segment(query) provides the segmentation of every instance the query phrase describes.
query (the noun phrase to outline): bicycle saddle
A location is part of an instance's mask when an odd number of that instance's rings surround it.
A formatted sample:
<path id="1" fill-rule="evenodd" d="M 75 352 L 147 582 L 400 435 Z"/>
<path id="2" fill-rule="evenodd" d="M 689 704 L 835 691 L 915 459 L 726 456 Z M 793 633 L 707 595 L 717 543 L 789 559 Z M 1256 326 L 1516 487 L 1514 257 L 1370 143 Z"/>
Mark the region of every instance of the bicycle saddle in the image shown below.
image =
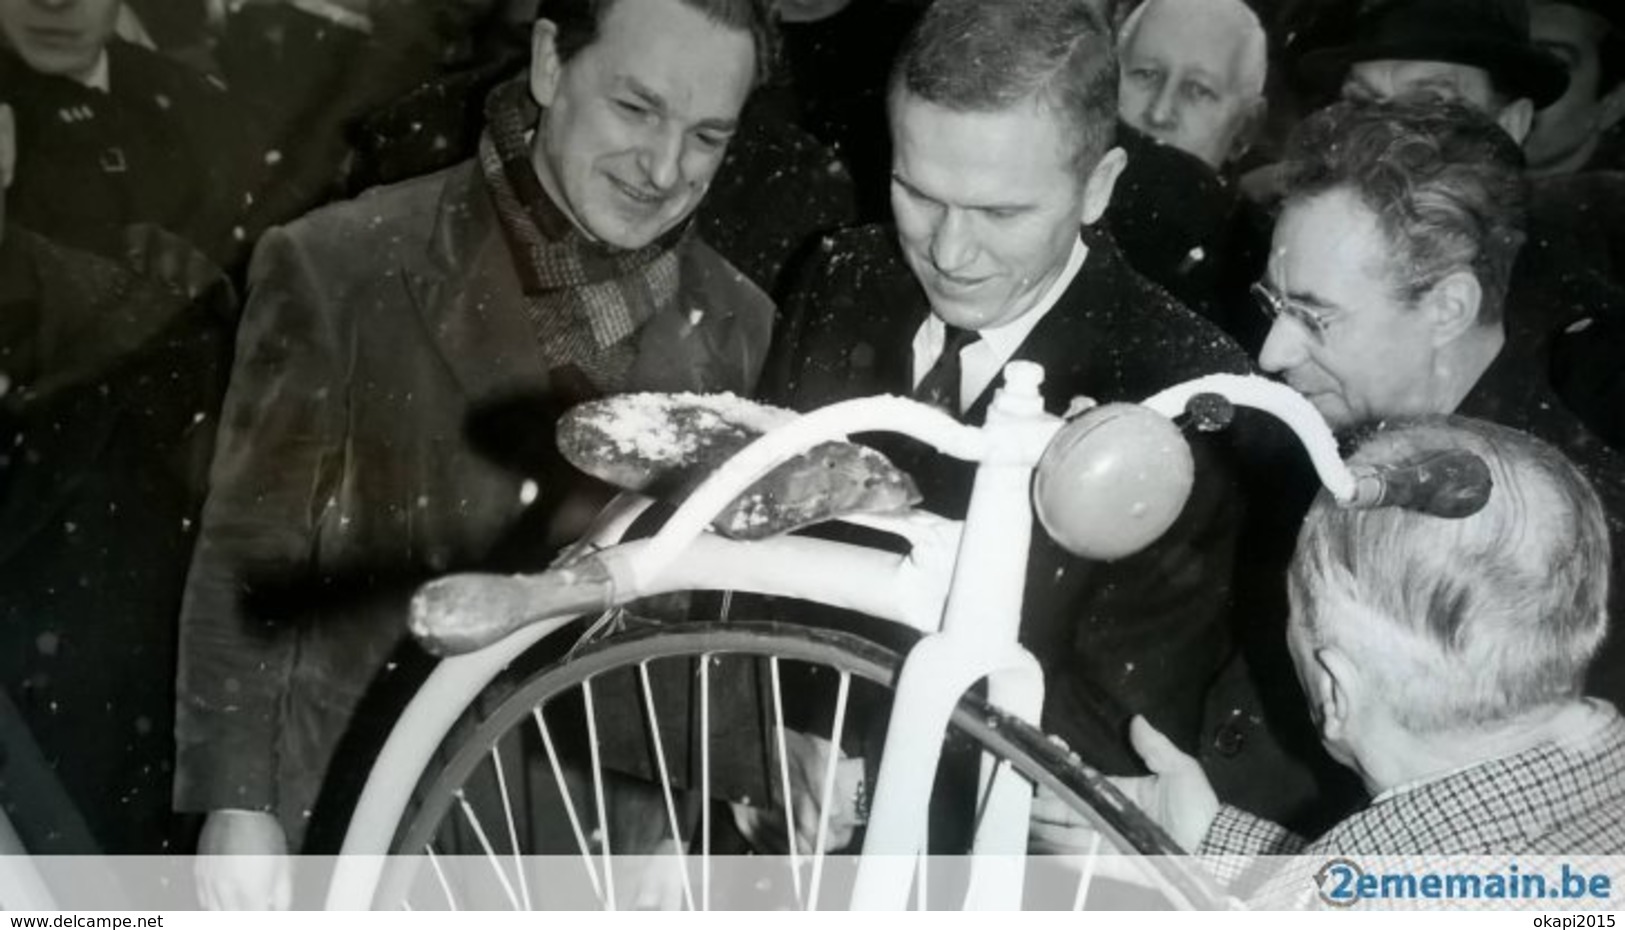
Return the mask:
<path id="1" fill-rule="evenodd" d="M 561 418 L 556 435 L 561 453 L 575 468 L 619 487 L 673 502 L 681 502 L 718 467 L 765 432 L 798 416 L 794 412 L 727 395 L 641 393 L 608 397 L 576 406 Z M 922 500 L 914 480 L 873 449 L 850 442 L 824 442 L 783 463 L 748 488 L 713 520 L 712 527 L 726 537 L 747 540 L 761 539 L 848 515 L 901 512 Z"/>

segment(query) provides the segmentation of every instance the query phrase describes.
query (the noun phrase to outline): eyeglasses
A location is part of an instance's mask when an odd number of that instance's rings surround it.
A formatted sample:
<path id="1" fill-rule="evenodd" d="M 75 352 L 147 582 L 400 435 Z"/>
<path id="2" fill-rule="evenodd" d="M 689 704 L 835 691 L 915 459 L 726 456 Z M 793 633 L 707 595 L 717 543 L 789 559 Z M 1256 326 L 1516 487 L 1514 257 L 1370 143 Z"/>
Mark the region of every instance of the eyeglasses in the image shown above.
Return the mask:
<path id="1" fill-rule="evenodd" d="M 1258 282 L 1251 285 L 1250 292 L 1262 313 L 1272 321 L 1283 315 L 1299 324 L 1318 342 L 1323 341 L 1332 320 L 1329 316 L 1275 290 L 1263 282 Z"/>

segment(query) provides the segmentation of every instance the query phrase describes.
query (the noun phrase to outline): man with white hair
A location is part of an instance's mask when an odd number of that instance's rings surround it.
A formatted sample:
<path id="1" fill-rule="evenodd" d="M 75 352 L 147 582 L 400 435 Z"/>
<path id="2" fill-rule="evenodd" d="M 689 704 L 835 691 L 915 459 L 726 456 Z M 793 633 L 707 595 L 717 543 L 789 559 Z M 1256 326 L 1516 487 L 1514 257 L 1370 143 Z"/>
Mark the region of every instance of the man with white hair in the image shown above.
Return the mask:
<path id="1" fill-rule="evenodd" d="M 1258 16 L 1241 0 L 1147 0 L 1124 21 L 1119 40 L 1120 67 L 1119 112 L 1123 121 L 1163 143 L 1188 151 L 1218 171 L 1247 151 L 1266 111 L 1264 88 L 1267 70 L 1267 38 Z"/>
<path id="2" fill-rule="evenodd" d="M 1287 577 L 1292 609 L 1286 638 L 1317 729 L 1330 754 L 1359 777 L 1374 800 L 1310 843 L 1237 808 L 1221 806 L 1199 764 L 1138 719 L 1131 736 L 1153 775 L 1119 782 L 1185 848 L 1204 856 L 1233 890 L 1267 906 L 1300 906 L 1320 898 L 1343 904 L 1315 875 L 1337 855 L 1615 855 L 1625 851 L 1625 723 L 1611 703 L 1583 697 L 1584 678 L 1606 633 L 1610 539 L 1601 504 L 1584 475 L 1552 447 L 1516 430 L 1463 418 L 1434 417 L 1394 422 L 1367 440 L 1352 463 L 1399 468 L 1442 452 L 1466 449 L 1488 466 L 1493 487 L 1481 511 L 1457 520 L 1394 508 L 1344 510 L 1323 492 L 1306 518 Z M 1068 849 L 1079 839 L 1048 797 L 1037 807 L 1037 837 Z M 1252 857 L 1296 855 L 1287 862 Z"/>

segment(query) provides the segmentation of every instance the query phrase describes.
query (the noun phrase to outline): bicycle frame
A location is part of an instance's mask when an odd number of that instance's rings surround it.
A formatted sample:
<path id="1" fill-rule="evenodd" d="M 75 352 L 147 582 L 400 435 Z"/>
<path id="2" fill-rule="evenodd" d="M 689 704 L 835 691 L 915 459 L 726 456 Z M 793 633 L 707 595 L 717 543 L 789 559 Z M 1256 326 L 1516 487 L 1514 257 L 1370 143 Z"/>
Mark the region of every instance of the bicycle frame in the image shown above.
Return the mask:
<path id="1" fill-rule="evenodd" d="M 730 460 L 689 497 L 653 538 L 592 554 L 604 570 L 602 607 L 672 590 L 715 588 L 804 597 L 907 624 L 928 634 L 907 656 L 900 676 L 853 897 L 854 908 L 904 908 L 924 837 L 929 798 L 947 721 L 966 690 L 985 679 L 991 703 L 1026 722 L 1036 721 L 1044 699 L 1040 666 L 1017 642 L 1033 514 L 1029 497 L 1033 468 L 1064 421 L 1044 412 L 1037 364 L 1013 362 L 981 428 L 963 425 L 940 411 L 897 397 L 862 398 L 814 411 L 758 439 Z M 907 558 L 796 536 L 742 544 L 703 534 L 713 516 L 777 464 L 823 441 L 879 430 L 906 434 L 979 466 L 962 533 L 948 521 L 927 521 L 911 529 L 894 521 L 863 521 L 928 541 Z M 405 712 L 379 756 L 356 810 L 328 894 L 329 909 L 370 907 L 388 849 L 415 782 L 469 701 L 520 654 L 573 619 L 573 614 L 542 619 L 482 650 L 442 661 Z M 1020 904 L 1031 790 L 1014 775 L 983 770 L 984 806 L 977 833 L 966 907 L 1012 909 Z M 1298 432 L 1327 488 L 1341 500 L 1355 488 L 1329 431 L 1313 407 L 1287 387 L 1260 379 L 1219 374 L 1174 387 L 1144 403 L 1171 419 L 1198 393 L 1215 393 L 1276 415 Z M 617 540 L 636 513 L 625 509 L 603 519 L 598 535 Z M 819 562 L 842 566 L 833 574 L 805 571 Z"/>

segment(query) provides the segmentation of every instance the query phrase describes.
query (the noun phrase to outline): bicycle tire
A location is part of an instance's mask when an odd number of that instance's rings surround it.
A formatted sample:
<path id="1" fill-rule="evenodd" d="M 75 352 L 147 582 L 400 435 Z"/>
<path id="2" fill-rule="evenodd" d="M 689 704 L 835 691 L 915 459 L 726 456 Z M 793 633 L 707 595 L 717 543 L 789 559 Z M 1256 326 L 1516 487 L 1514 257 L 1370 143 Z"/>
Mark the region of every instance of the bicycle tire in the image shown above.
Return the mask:
<path id="1" fill-rule="evenodd" d="M 374 907 L 398 907 L 422 864 L 412 856 L 432 847 L 433 840 L 466 801 L 464 792 L 473 776 L 494 759 L 493 769 L 508 768 L 498 747 L 530 719 L 533 711 L 578 691 L 583 684 L 654 661 L 736 656 L 827 667 L 890 691 L 902 664 L 898 654 L 861 637 L 835 630 L 772 622 L 725 621 L 662 623 L 619 633 L 574 651 L 509 686 L 492 708 L 477 715 L 477 721 L 448 737 L 441 767 L 424 775 L 391 848 L 397 855 L 386 869 L 374 898 Z M 1128 801 L 1105 777 L 1085 766 L 1060 742 L 994 708 L 976 694 L 964 696 L 954 714 L 951 729 L 1013 767 L 1024 779 L 1053 791 L 1075 809 L 1089 813 L 1113 843 L 1146 857 L 1167 898 L 1177 906 L 1202 909 L 1223 907 L 1223 899 L 1206 878 L 1177 863 L 1182 853 L 1166 834 Z M 520 903 L 506 877 L 502 882 L 515 907 Z M 495 855 L 487 836 L 480 835 L 486 853 Z M 512 811 L 508 811 L 508 833 L 513 834 Z"/>

